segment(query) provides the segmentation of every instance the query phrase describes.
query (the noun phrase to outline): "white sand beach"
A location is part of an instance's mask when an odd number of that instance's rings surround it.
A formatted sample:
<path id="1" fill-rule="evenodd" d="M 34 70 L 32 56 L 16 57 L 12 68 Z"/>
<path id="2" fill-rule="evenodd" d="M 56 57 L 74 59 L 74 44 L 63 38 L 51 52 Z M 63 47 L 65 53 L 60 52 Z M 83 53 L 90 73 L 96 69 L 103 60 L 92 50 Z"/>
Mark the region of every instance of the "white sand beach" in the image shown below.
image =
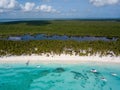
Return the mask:
<path id="1" fill-rule="evenodd" d="M 5 57 L 7 56 L 1 57 L 0 58 L 0 63 L 16 63 L 14 62 L 18 63 L 22 62 L 24 63 L 28 61 L 34 63 L 65 63 L 65 64 L 69 63 L 67 64 L 71 63 L 75 63 L 88 62 L 96 62 L 105 63 L 103 62 L 108 63 L 120 63 L 120 56 L 117 57 L 115 56 L 110 57 L 112 56 L 104 56 L 100 57 L 99 55 L 85 56 L 71 55 L 73 56 L 69 55 L 62 54 L 60 55 L 51 55 L 47 56 L 47 54 L 42 54 L 44 55 L 29 55 L 31 56 L 27 55 L 17 56 L 13 56 Z"/>

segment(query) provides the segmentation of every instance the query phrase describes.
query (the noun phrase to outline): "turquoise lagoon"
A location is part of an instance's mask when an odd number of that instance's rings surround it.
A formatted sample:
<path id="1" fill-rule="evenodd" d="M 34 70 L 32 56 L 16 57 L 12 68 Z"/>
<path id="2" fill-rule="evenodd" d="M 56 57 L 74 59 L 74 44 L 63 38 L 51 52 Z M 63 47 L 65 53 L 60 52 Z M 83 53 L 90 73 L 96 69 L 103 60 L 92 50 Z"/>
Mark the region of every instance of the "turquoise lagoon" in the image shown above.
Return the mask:
<path id="1" fill-rule="evenodd" d="M 30 63 L 29 65 L 23 64 L 8 64 L 2 63 L 4 64 L 0 64 L 0 90 L 120 90 L 120 65 L 118 64 L 114 64 L 90 63 L 72 64 L 32 64 Z M 98 71 L 96 72 L 91 72 L 92 69 L 96 69 Z"/>

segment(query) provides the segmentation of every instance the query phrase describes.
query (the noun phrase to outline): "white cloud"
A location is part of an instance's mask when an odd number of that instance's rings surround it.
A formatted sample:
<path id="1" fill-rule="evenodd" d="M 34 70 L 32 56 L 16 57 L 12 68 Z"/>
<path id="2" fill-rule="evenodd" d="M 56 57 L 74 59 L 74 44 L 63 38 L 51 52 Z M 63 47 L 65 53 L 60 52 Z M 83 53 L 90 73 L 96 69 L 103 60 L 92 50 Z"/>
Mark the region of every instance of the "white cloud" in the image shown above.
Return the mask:
<path id="1" fill-rule="evenodd" d="M 20 11 L 25 12 L 37 12 L 35 13 L 39 12 L 54 13 L 61 13 L 52 7 L 53 6 L 48 5 L 44 4 L 46 5 L 41 5 L 35 6 L 37 5 L 33 2 L 25 2 L 24 4 L 22 3 L 23 4 L 20 3 L 16 0 L 0 0 L 0 13 L 2 13 L 7 12 L 5 13 L 10 12 L 17 12 L 15 11 L 22 12 Z M 51 1 L 49 0 L 42 0 L 45 1 Z"/>
<path id="2" fill-rule="evenodd" d="M 18 7 L 18 2 L 15 0 L 0 0 L 0 8 L 3 9 L 14 9 Z"/>
<path id="3" fill-rule="evenodd" d="M 10 0 L 10 3 L 8 4 L 8 8 L 17 8 L 18 2 L 14 0 Z"/>
<path id="4" fill-rule="evenodd" d="M 90 0 L 90 4 L 91 3 L 96 6 L 98 6 L 111 5 L 116 4 L 120 2 L 120 0 Z"/>
<path id="5" fill-rule="evenodd" d="M 19 3 L 15 0 L 0 0 L 0 13 L 8 12 L 20 9 L 20 7 Z"/>
<path id="6" fill-rule="evenodd" d="M 26 2 L 24 6 L 22 4 L 21 6 L 22 10 L 26 12 L 29 12 L 33 10 L 35 5 L 35 4 L 36 3 Z"/>
<path id="7" fill-rule="evenodd" d="M 49 13 L 56 12 L 58 11 L 51 6 L 47 5 L 39 5 L 41 6 L 37 6 L 36 9 L 38 11 L 46 12 Z"/>

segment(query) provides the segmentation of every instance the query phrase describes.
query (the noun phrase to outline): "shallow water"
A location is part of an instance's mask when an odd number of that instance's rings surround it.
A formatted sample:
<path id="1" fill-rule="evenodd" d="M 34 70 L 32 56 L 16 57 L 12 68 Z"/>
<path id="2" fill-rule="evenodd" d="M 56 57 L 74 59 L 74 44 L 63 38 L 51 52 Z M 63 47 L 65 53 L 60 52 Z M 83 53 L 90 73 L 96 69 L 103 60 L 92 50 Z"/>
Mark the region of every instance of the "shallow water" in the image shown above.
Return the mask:
<path id="1" fill-rule="evenodd" d="M 10 36 L 7 38 L 0 38 L 0 39 L 5 40 L 6 40 L 21 41 L 19 40 L 23 41 L 34 40 L 69 40 L 82 41 L 95 41 L 99 40 L 104 41 L 115 41 L 118 39 L 114 37 L 113 38 L 101 37 L 86 36 L 82 37 L 68 36 L 65 35 L 61 36 L 58 35 L 48 36 L 44 34 L 39 34 L 37 35 L 32 36 L 30 35 L 14 36 Z"/>
<path id="2" fill-rule="evenodd" d="M 0 64 L 0 90 L 118 90 L 120 87 L 120 66 L 118 65 L 113 65 L 109 64 L 105 65 L 100 64 L 88 63 L 83 63 L 81 64 L 66 65 L 58 64 L 31 64 L 27 66 L 24 64 Z M 94 73 L 89 70 L 96 69 L 98 73 Z M 118 74 L 116 76 L 112 75 L 112 73 Z M 106 80 L 102 80 L 103 76 Z"/>

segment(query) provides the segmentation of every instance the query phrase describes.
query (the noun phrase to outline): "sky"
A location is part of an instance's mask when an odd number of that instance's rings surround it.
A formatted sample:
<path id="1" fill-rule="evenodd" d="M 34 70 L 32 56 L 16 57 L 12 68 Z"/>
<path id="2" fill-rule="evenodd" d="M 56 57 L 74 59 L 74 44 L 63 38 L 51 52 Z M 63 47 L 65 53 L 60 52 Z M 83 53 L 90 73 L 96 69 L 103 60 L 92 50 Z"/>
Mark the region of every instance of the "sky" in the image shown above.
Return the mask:
<path id="1" fill-rule="evenodd" d="M 98 18 L 105 18 L 103 19 L 110 18 L 120 18 L 120 0 L 0 0 L 0 19 L 13 18 L 11 19 L 18 18 L 75 18 L 86 19 L 93 18 L 91 19 Z"/>

